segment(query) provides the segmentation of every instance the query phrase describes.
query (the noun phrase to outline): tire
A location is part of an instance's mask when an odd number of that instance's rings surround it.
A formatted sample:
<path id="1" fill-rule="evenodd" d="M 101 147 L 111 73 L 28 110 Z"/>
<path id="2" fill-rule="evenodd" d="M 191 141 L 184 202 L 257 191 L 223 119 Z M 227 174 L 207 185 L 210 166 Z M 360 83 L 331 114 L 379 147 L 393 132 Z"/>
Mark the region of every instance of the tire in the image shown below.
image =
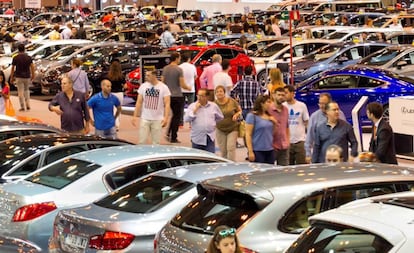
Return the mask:
<path id="1" fill-rule="evenodd" d="M 259 84 L 260 84 L 263 89 L 267 89 L 266 84 L 268 83 L 266 79 L 266 72 L 267 71 L 263 70 L 257 74 L 257 80 Z M 267 78 L 268 80 L 268 75 Z"/>
<path id="2" fill-rule="evenodd" d="M 389 104 L 385 104 L 384 106 L 383 104 L 383 119 L 385 119 L 388 123 L 389 121 Z"/>

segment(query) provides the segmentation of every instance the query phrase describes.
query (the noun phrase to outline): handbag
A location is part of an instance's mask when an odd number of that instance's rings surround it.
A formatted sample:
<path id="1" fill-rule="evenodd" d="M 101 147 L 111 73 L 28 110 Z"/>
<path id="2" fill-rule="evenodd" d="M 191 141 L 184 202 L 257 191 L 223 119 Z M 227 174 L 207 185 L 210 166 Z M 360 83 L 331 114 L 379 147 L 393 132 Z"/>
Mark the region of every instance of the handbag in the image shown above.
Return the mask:
<path id="1" fill-rule="evenodd" d="M 245 120 L 241 120 L 239 123 L 238 136 L 240 138 L 244 138 L 246 133 L 246 125 Z"/>
<path id="2" fill-rule="evenodd" d="M 12 103 L 10 99 L 5 99 L 5 113 L 7 116 L 11 116 L 12 117 L 16 116 L 16 114 Z"/>

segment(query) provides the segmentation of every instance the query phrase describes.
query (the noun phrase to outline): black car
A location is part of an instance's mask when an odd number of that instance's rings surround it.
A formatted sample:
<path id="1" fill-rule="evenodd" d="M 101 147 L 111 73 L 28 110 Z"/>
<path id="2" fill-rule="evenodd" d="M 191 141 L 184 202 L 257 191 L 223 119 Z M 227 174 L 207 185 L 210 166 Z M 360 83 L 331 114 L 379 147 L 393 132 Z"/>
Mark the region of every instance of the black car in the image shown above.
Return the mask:
<path id="1" fill-rule="evenodd" d="M 66 156 L 88 150 L 113 146 L 133 144 L 124 140 L 116 139 L 108 139 L 92 135 L 49 134 L 40 134 L 38 135 L 30 135 L 13 138 L 0 142 L 0 182 L 2 183 L 18 179 L 44 166 Z"/>
<path id="2" fill-rule="evenodd" d="M 108 73 L 111 62 L 116 59 L 120 61 L 122 68 L 124 74 L 128 73 L 139 66 L 140 55 L 149 55 L 161 53 L 162 48 L 158 46 L 143 44 L 137 44 L 125 42 L 125 43 L 117 45 L 113 47 L 105 47 L 99 48 L 93 51 L 81 58 L 83 64 L 82 68 L 87 72 L 93 94 L 101 90 L 100 86 L 100 82 Z M 60 79 L 63 73 L 69 72 L 71 68 L 68 64 L 64 67 L 51 71 L 47 75 L 42 78 L 42 88 L 47 88 L 52 94 L 57 93 L 60 89 Z"/>

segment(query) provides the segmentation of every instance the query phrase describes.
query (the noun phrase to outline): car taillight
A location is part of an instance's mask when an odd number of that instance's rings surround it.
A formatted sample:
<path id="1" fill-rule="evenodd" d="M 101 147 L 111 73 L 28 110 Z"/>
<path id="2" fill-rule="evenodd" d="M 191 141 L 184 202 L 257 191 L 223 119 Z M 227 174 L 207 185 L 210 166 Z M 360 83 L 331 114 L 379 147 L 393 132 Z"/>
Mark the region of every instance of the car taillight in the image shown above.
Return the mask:
<path id="1" fill-rule="evenodd" d="M 17 209 L 13 217 L 12 221 L 15 222 L 19 222 L 31 220 L 41 216 L 50 212 L 56 209 L 58 209 L 57 208 L 54 202 L 42 202 L 44 203 L 39 203 L 27 205 L 19 208 L 20 209 Z"/>
<path id="2" fill-rule="evenodd" d="M 241 252 L 246 253 L 256 253 L 256 252 L 250 249 L 244 247 L 240 247 L 241 251 Z"/>
<path id="3" fill-rule="evenodd" d="M 102 250 L 119 250 L 124 249 L 130 245 L 134 239 L 135 236 L 127 233 L 117 232 L 107 231 L 102 235 L 97 235 L 90 237 L 89 243 L 89 247 L 92 248 Z"/>

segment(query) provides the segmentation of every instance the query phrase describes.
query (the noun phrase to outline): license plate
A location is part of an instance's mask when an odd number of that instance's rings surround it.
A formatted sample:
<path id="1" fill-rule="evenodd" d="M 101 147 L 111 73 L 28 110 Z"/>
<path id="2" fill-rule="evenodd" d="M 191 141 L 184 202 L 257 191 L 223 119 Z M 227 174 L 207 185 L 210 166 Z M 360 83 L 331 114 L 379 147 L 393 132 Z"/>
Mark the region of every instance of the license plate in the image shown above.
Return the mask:
<path id="1" fill-rule="evenodd" d="M 74 247 L 81 248 L 85 249 L 88 243 L 88 238 L 83 237 L 71 234 L 67 234 L 65 238 L 65 244 L 69 245 Z"/>

